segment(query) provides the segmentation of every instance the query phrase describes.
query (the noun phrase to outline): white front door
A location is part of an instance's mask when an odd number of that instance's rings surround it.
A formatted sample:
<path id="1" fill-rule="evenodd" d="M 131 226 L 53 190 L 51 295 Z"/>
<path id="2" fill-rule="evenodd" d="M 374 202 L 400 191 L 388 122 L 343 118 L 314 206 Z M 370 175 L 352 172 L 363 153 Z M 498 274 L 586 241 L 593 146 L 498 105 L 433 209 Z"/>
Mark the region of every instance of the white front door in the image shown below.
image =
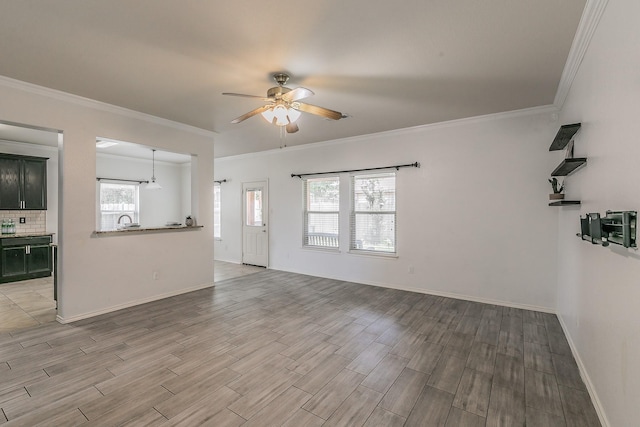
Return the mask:
<path id="1" fill-rule="evenodd" d="M 243 252 L 242 263 L 266 267 L 268 266 L 268 190 L 266 181 L 256 182 L 243 183 Z"/>

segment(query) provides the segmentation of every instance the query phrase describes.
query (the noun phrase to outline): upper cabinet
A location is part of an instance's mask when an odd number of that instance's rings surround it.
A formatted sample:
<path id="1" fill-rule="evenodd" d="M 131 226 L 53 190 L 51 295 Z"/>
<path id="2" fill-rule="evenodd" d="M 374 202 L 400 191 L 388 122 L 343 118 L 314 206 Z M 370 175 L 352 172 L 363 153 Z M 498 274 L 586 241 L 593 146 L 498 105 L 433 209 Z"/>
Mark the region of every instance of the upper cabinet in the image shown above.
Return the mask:
<path id="1" fill-rule="evenodd" d="M 47 170 L 46 166 L 47 158 L 4 154 L 0 154 L 0 210 L 47 210 Z"/>

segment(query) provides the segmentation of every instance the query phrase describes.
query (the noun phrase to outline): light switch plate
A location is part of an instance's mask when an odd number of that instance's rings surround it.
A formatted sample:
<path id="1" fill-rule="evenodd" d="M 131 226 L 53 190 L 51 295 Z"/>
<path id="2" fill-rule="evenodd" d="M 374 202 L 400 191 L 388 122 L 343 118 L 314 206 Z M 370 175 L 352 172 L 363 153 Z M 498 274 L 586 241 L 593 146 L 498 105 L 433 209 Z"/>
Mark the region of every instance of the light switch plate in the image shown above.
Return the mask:
<path id="1" fill-rule="evenodd" d="M 21 224 L 25 224 L 26 222 L 26 217 L 19 217 L 19 223 Z"/>

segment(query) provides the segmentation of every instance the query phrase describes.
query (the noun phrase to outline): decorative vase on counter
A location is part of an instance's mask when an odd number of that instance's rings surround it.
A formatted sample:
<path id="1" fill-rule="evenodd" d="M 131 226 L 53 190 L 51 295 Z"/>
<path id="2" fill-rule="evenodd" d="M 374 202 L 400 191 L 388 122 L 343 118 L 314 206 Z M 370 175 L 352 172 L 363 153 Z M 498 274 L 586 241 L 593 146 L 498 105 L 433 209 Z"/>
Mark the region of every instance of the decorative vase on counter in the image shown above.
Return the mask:
<path id="1" fill-rule="evenodd" d="M 187 216 L 185 220 L 185 224 L 187 227 L 191 227 L 195 225 L 195 220 L 191 217 L 193 216 Z"/>

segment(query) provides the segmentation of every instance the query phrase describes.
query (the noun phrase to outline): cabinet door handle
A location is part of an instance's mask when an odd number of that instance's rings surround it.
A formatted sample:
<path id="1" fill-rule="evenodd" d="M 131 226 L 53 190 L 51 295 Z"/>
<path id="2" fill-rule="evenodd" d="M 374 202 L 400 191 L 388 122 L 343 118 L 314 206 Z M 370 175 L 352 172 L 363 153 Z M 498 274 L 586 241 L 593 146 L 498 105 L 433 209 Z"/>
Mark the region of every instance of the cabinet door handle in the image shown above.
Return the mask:
<path id="1" fill-rule="evenodd" d="M 30 253 L 30 249 L 31 249 L 30 245 L 28 245 L 24 248 L 26 249 L 26 254 L 29 255 Z"/>

